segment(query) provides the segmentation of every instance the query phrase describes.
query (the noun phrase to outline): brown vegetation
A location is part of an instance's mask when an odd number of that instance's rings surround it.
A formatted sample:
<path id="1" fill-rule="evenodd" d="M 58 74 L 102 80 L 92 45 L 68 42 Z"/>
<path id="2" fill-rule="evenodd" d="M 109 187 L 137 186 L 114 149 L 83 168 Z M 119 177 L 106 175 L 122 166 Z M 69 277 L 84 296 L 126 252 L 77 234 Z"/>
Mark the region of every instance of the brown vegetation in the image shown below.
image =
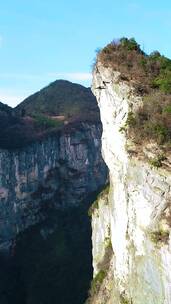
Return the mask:
<path id="1" fill-rule="evenodd" d="M 130 112 L 128 115 L 127 123 L 128 130 L 128 134 L 134 136 L 137 142 L 141 142 L 146 139 L 152 139 L 160 145 L 166 145 L 169 149 L 171 145 L 171 98 L 170 94 L 165 94 L 158 91 L 151 94 L 144 96 L 143 101 L 143 106 L 135 113 Z"/>
<path id="2" fill-rule="evenodd" d="M 124 129 L 128 131 L 128 135 L 134 138 L 137 143 L 141 143 L 144 139 L 153 139 L 160 145 L 167 144 L 168 149 L 171 145 L 171 60 L 163 56 L 157 51 L 154 52 L 149 55 L 145 54 L 137 43 L 134 38 L 129 39 L 125 38 L 122 38 L 118 41 L 113 41 L 102 50 L 98 54 L 97 60 L 101 62 L 106 67 L 110 67 L 114 70 L 119 71 L 121 74 L 120 79 L 126 81 L 131 81 L 131 83 L 135 89 L 135 93 L 142 96 L 143 100 L 143 106 L 139 109 L 137 113 L 130 112 Z"/>

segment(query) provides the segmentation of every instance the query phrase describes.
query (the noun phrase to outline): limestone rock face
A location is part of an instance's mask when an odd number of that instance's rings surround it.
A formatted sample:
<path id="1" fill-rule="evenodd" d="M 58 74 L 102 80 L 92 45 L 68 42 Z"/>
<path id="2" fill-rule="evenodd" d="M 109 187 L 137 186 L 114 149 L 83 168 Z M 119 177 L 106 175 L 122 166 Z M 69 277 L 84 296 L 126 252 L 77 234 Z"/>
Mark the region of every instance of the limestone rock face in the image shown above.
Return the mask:
<path id="1" fill-rule="evenodd" d="M 103 128 L 102 141 L 102 151 L 104 159 L 109 169 L 110 179 L 110 188 L 107 206 L 103 203 L 99 202 L 99 210 L 94 212 L 92 222 L 93 233 L 92 237 L 93 245 L 93 254 L 94 276 L 95 278 L 99 270 L 99 262 L 103 260 L 102 254 L 104 251 L 106 233 L 109 228 L 113 252 L 112 258 L 106 276 L 101 285 L 99 294 L 92 303 L 104 303 L 104 296 L 100 296 L 101 290 L 110 290 L 110 297 L 105 303 L 118 304 L 128 303 L 133 304 L 171 304 L 171 186 L 171 181 L 170 166 L 165 166 L 158 168 L 152 167 L 145 156 L 145 149 L 151 156 L 154 152 L 149 150 L 144 147 L 139 147 L 139 152 L 130 153 L 130 144 L 124 131 L 123 132 L 129 111 L 135 111 L 142 103 L 142 98 L 136 95 L 131 84 L 120 80 L 119 73 L 103 67 L 99 62 L 95 68 L 92 89 L 97 99 L 100 110 Z"/>
<path id="2" fill-rule="evenodd" d="M 107 168 L 101 156 L 101 123 L 80 123 L 75 129 L 69 132 L 62 132 L 26 147 L 15 151 L 0 150 L 0 252 L 8 250 L 14 241 L 17 234 L 31 225 L 39 222 L 46 217 L 48 210 L 52 208 L 64 208 L 72 206 L 79 206 L 84 203 L 85 205 L 88 197 L 99 189 L 105 183 L 107 175 Z"/>

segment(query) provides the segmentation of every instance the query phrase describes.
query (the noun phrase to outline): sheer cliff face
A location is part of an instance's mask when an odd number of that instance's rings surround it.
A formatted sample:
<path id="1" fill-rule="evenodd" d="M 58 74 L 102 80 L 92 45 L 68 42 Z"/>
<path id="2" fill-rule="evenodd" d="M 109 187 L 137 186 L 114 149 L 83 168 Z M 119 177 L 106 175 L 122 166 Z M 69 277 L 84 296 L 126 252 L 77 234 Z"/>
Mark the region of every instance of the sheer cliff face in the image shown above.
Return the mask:
<path id="1" fill-rule="evenodd" d="M 92 88 L 97 99 L 101 114 L 101 118 L 103 126 L 102 143 L 102 151 L 104 159 L 109 169 L 110 175 L 110 181 L 109 202 L 105 198 L 100 200 L 98 208 L 94 211 L 92 219 L 93 237 L 92 235 L 93 245 L 94 278 L 102 270 L 106 247 L 105 242 L 110 237 L 113 251 L 112 257 L 108 258 L 108 270 L 105 269 L 105 276 L 98 290 L 98 294 L 95 294 L 92 303 L 118 303 L 147 304 L 151 303 L 156 304 L 171 304 L 171 274 L 170 270 L 171 260 L 171 238 L 170 233 L 171 229 L 171 178 L 169 164 L 158 169 L 153 167 L 149 164 L 148 157 L 155 156 L 155 144 L 149 143 L 143 147 L 137 147 L 127 139 L 126 133 L 124 130 L 129 111 L 135 111 L 141 105 L 142 101 L 141 97 L 136 95 L 130 83 L 119 80 L 119 73 L 103 67 L 99 62 L 94 70 L 93 84 Z"/>
<path id="2" fill-rule="evenodd" d="M 101 123 L 94 124 L 90 123 L 79 123 L 75 129 L 65 132 L 59 132 L 54 136 L 48 137 L 41 142 L 38 142 L 24 148 L 14 151 L 0 150 L 0 212 L 1 216 L 0 221 L 0 251 L 8 250 L 12 244 L 17 234 L 31 225 L 37 223 L 46 218 L 49 209 L 56 208 L 62 209 L 66 207 L 79 206 L 90 201 L 89 196 L 100 189 L 101 186 L 106 182 L 107 170 L 101 156 Z"/>

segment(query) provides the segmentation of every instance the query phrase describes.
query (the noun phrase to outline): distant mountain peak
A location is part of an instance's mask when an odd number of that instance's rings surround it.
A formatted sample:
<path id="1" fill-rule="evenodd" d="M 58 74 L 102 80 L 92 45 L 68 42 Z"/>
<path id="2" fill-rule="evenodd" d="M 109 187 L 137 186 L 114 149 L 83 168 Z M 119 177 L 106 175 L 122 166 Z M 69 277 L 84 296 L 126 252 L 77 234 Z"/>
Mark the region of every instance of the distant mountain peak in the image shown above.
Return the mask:
<path id="1" fill-rule="evenodd" d="M 20 114 L 23 109 L 27 115 L 32 115 L 36 113 L 42 114 L 55 115 L 64 115 L 72 117 L 79 114 L 81 115 L 84 112 L 89 112 L 94 109 L 97 109 L 96 100 L 90 89 L 83 86 L 79 84 L 73 83 L 69 81 L 60 79 L 53 82 L 44 88 L 32 95 L 27 98 L 21 103 L 16 107 L 16 112 Z"/>
<path id="2" fill-rule="evenodd" d="M 96 99 L 92 93 L 90 88 L 87 88 L 79 84 L 76 84 L 66 80 L 56 80 L 44 88 L 27 98 L 14 109 L 7 106 L 0 102 L 0 127 L 1 131 L 0 136 L 0 148 L 15 149 L 26 145 L 36 140 L 39 140 L 53 133 L 60 131 L 71 132 L 75 126 L 84 122 L 89 122 L 95 124 L 100 122 L 100 117 Z"/>

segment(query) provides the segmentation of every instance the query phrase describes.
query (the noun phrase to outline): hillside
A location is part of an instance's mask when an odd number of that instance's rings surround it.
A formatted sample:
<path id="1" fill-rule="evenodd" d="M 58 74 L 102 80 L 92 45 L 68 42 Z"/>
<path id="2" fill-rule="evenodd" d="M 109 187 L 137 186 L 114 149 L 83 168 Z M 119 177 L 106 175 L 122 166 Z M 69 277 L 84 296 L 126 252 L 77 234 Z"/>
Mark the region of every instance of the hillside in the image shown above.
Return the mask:
<path id="1" fill-rule="evenodd" d="M 97 109 L 95 98 L 92 93 L 90 88 L 86 88 L 81 85 L 77 84 L 64 80 L 57 80 L 49 85 L 38 92 L 25 99 L 21 104 L 16 107 L 16 113 L 33 116 L 37 114 L 43 114 L 51 116 L 58 115 L 65 116 L 66 119 L 70 119 L 73 118 L 74 120 L 79 117 L 82 118 L 87 115 L 87 119 L 92 115 L 94 115 L 94 113 Z"/>
<path id="2" fill-rule="evenodd" d="M 99 112 L 95 98 L 91 92 L 90 88 L 86 88 L 80 85 L 63 80 L 58 80 L 27 98 L 14 109 L 0 103 L 0 126 L 1 130 L 0 139 L 0 148 L 7 149 L 13 149 L 20 148 L 36 140 L 40 140 L 49 134 L 53 134 L 62 130 L 67 131 L 72 130 L 72 127 L 81 122 L 100 122 Z"/>
<path id="3" fill-rule="evenodd" d="M 97 62 L 101 63 L 104 67 L 120 73 L 119 77 L 119 81 L 129 85 L 132 87 L 134 95 L 141 96 L 142 100 L 142 104 L 134 113 L 130 110 L 127 121 L 122 131 L 126 131 L 129 136 L 137 143 L 142 145 L 146 141 L 152 140 L 167 150 L 170 149 L 171 135 L 171 59 L 161 55 L 157 50 L 148 55 L 141 49 L 139 44 L 133 39 L 121 38 L 120 40 L 114 41 L 109 44 L 103 49 L 99 53 L 97 57 Z"/>
<path id="4" fill-rule="evenodd" d="M 0 148 L 7 148 L 18 147 L 20 144 L 21 141 L 23 145 L 27 141 L 26 138 L 26 126 L 22 120 L 22 119 L 16 116 L 12 108 L 2 103 L 0 103 L 0 131 L 1 129 L 0 136 Z M 31 139 L 31 134 L 30 132 L 30 141 Z"/>

